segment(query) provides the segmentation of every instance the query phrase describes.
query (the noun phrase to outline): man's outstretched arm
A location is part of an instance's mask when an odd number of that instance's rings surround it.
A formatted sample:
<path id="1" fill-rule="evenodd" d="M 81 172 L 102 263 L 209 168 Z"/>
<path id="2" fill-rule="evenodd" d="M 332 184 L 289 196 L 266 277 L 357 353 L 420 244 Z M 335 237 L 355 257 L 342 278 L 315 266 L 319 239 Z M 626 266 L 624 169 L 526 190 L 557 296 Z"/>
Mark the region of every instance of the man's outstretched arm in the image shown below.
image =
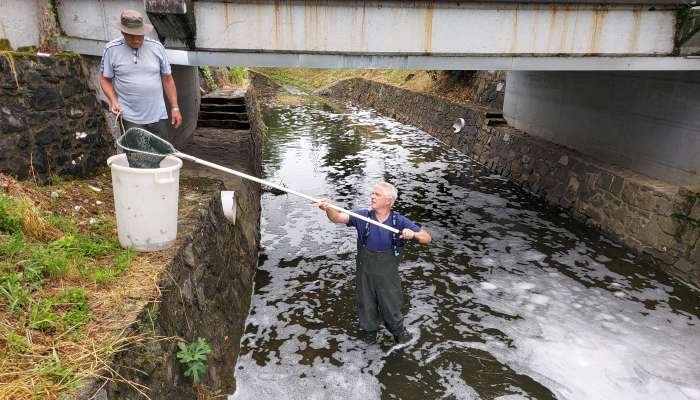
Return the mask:
<path id="1" fill-rule="evenodd" d="M 411 230 L 405 227 L 401 233 L 400 238 L 407 240 L 415 240 L 422 244 L 427 244 L 431 243 L 432 239 L 431 235 L 423 229 L 417 232 Z"/>
<path id="2" fill-rule="evenodd" d="M 325 211 L 327 216 L 330 221 L 339 224 L 347 224 L 349 221 L 349 215 L 341 212 L 333 208 L 329 207 L 329 203 L 328 199 L 320 199 L 318 204 L 320 209 Z"/>

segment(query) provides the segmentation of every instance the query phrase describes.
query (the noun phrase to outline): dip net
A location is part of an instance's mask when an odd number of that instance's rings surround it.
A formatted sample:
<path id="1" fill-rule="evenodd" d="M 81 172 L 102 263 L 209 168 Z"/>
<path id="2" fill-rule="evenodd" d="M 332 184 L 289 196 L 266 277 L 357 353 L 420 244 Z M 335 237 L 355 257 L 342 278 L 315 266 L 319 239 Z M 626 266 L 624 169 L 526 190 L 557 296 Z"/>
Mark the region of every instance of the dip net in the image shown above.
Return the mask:
<path id="1" fill-rule="evenodd" d="M 148 131 L 141 128 L 133 127 L 127 130 L 124 134 L 117 139 L 117 145 L 124 150 L 130 167 L 133 168 L 159 168 L 161 162 L 166 156 L 175 154 L 177 151 L 172 144 L 167 141 Z"/>

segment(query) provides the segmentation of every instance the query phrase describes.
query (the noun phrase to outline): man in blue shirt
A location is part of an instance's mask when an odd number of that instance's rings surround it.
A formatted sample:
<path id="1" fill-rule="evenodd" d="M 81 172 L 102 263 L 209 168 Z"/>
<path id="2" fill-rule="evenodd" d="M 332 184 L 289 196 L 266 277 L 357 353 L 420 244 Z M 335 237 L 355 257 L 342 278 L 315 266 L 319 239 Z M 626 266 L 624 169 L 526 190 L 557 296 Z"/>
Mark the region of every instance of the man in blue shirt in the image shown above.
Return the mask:
<path id="1" fill-rule="evenodd" d="M 138 127 L 145 129 L 169 141 L 168 129 L 168 115 L 165 107 L 163 91 L 167 97 L 171 108 L 172 124 L 176 129 L 181 125 L 182 117 L 178 105 L 176 88 L 163 44 L 144 36 L 153 29 L 152 25 L 144 23 L 141 14 L 133 10 L 126 10 L 121 13 L 119 22 L 115 23 L 115 27 L 121 31 L 123 36 L 108 43 L 105 47 L 102 58 L 100 83 L 104 93 L 109 99 L 111 112 L 123 117 L 125 128 Z"/>
<path id="2" fill-rule="evenodd" d="M 403 302 L 400 278 L 398 269 L 404 240 L 415 240 L 422 244 L 429 244 L 432 240 L 431 235 L 409 219 L 391 210 L 397 196 L 397 189 L 389 183 L 381 182 L 374 187 L 371 196 L 371 208 L 367 210 L 358 210 L 354 212 L 400 230 L 400 235 L 361 220 L 348 214 L 340 212 L 330 207 L 327 199 L 321 199 L 318 207 L 325 211 L 330 221 L 355 227 L 358 235 L 357 272 L 356 280 L 358 313 L 361 337 L 368 344 L 376 344 L 380 318 L 393 336 L 396 343 L 403 344 L 410 340 L 411 336 L 404 327 L 401 309 Z"/>

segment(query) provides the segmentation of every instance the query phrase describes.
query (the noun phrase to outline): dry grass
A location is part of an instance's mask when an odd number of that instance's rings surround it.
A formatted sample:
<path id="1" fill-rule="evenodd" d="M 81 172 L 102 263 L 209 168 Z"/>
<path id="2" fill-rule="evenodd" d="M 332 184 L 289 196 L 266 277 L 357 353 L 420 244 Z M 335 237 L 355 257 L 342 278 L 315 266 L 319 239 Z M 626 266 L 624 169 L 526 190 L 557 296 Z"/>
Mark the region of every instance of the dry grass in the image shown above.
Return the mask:
<path id="1" fill-rule="evenodd" d="M 295 95 L 281 92 L 276 95 L 276 104 L 282 105 L 293 106 L 300 105 L 304 104 L 308 102 L 307 96 L 303 96 Z"/>
<path id="2" fill-rule="evenodd" d="M 21 215 L 21 221 L 22 231 L 28 236 L 36 240 L 43 241 L 47 241 L 56 239 L 60 236 L 61 232 L 50 224 L 42 217 L 38 208 L 30 198 L 23 196 L 17 199 L 18 210 Z"/>
<path id="3" fill-rule="evenodd" d="M 475 96 L 474 88 L 471 81 L 456 79 L 443 71 L 405 70 L 380 70 L 328 69 L 290 68 L 256 68 L 255 70 L 263 73 L 283 84 L 289 84 L 310 92 L 333 84 L 339 80 L 356 77 L 382 82 L 417 92 L 428 94 L 454 102 L 473 105 Z"/>
<path id="4" fill-rule="evenodd" d="M 1 51 L 0 54 L 7 62 L 9 66 L 10 70 L 15 82 L 17 90 L 18 89 L 20 88 L 16 67 L 13 56 L 12 56 L 11 52 L 7 51 Z"/>
<path id="5" fill-rule="evenodd" d="M 148 399 L 147 389 L 137 383 L 126 380 L 115 370 L 111 367 L 109 360 L 110 355 L 133 347 L 148 341 L 159 340 L 167 340 L 171 338 L 157 338 L 141 336 L 128 336 L 123 330 L 120 334 L 112 335 L 98 340 L 87 334 L 83 340 L 78 341 L 57 337 L 52 339 L 48 344 L 32 343 L 32 347 L 20 355 L 22 362 L 13 362 L 7 359 L 0 361 L 0 380 L 3 384 L 0 388 L 0 399 L 55 399 L 89 379 L 97 379 L 105 384 L 110 381 L 127 383 Z M 48 380 L 46 375 L 53 375 L 54 379 Z"/>
<path id="6" fill-rule="evenodd" d="M 45 275 L 43 279 L 26 287 L 32 300 L 17 310 L 8 310 L 7 295 L 2 289 L 13 270 L 23 272 L 36 249 L 47 248 L 52 241 L 64 239 L 68 229 L 72 230 L 70 235 L 114 241 L 115 235 L 111 181 L 108 174 L 102 174 L 93 179 L 61 182 L 51 186 L 36 186 L 30 183 L 19 182 L 0 174 L 0 193 L 13 199 L 16 213 L 21 216 L 20 222 L 26 249 L 9 259 L 0 259 L 0 289 L 0 399 L 62 399 L 87 380 L 96 379 L 104 383 L 111 381 L 126 382 L 109 364 L 112 355 L 147 341 L 175 339 L 140 336 L 133 336 L 130 329 L 145 305 L 159 299 L 158 277 L 172 257 L 174 249 L 148 253 L 132 253 L 116 248 L 93 258 L 80 258 L 77 263 L 72 263 L 67 273 L 56 276 Z M 30 325 L 36 318 L 31 309 L 69 290 L 78 290 L 85 294 L 90 318 L 86 323 L 45 328 Z M 116 256 L 126 256 L 128 268 L 99 282 L 93 279 L 90 273 L 99 268 L 106 269 L 113 267 Z M 52 310 L 57 315 L 69 308 L 70 304 L 54 303 Z M 6 244 L 12 237 L 9 233 L 0 231 L 0 245 Z M 147 389 L 130 382 L 133 388 L 148 399 Z M 87 185 L 103 189 L 99 193 Z M 56 221 L 63 225 L 55 226 Z M 89 220 L 99 221 L 93 224 Z"/>

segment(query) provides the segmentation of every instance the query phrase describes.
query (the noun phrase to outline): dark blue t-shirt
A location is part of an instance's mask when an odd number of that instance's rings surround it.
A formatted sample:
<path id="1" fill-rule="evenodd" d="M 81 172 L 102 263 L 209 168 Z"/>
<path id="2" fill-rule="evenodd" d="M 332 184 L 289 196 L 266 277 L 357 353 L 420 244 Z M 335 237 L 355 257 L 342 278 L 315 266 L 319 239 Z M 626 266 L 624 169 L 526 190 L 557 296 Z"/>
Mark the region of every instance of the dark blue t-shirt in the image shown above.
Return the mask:
<path id="1" fill-rule="evenodd" d="M 392 232 L 361 220 L 349 214 L 349 221 L 346 226 L 355 226 L 358 236 L 358 250 L 365 235 L 366 225 L 369 225 L 369 235 L 367 238 L 367 249 L 371 251 L 386 251 L 392 249 Z M 396 228 L 400 231 L 407 228 L 417 233 L 422 229 L 408 218 L 396 212 L 392 211 L 387 220 L 383 222 L 385 225 L 392 226 L 392 214 L 396 214 Z M 368 217 L 370 210 L 352 210 L 357 214 Z M 376 220 L 376 215 L 372 219 Z"/>

